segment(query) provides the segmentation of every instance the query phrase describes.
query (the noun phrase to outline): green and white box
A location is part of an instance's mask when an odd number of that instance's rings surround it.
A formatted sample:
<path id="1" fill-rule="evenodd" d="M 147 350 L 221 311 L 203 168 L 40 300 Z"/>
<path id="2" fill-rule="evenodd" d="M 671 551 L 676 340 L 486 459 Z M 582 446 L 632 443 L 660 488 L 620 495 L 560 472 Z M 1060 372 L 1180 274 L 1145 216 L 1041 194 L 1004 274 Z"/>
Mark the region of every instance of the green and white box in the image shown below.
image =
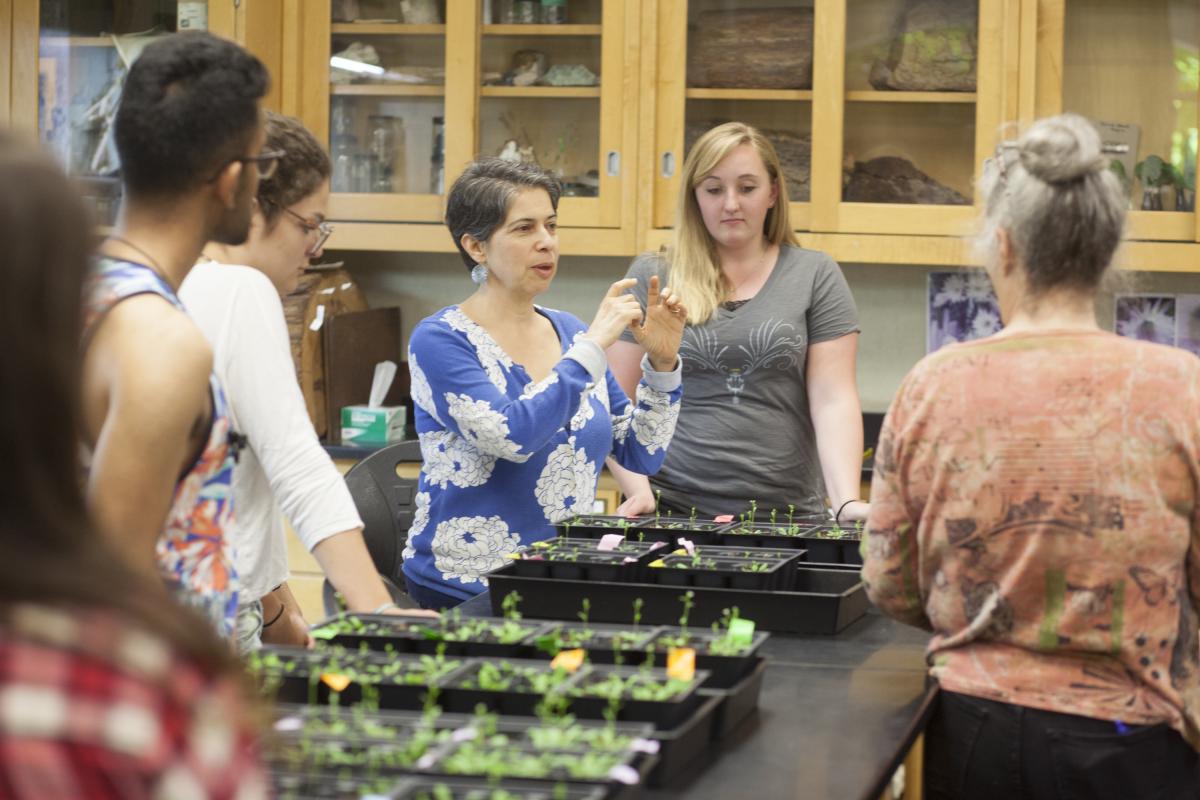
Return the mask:
<path id="1" fill-rule="evenodd" d="M 404 406 L 382 407 L 358 406 L 348 406 L 341 409 L 341 437 L 343 445 L 368 446 L 381 446 L 403 440 L 405 436 L 406 410 Z"/>

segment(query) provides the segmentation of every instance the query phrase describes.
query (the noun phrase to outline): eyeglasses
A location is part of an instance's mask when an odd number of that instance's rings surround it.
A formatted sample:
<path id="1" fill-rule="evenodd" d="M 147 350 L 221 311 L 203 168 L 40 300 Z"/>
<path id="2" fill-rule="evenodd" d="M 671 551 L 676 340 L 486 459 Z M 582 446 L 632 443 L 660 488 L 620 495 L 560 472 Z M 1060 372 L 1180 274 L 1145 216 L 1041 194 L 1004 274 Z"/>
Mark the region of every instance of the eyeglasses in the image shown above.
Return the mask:
<path id="1" fill-rule="evenodd" d="M 273 176 L 278 166 L 279 160 L 287 153 L 281 149 L 272 151 L 265 151 L 256 156 L 248 156 L 232 158 L 223 165 L 210 179 L 210 183 L 216 180 L 227 166 L 234 163 L 254 163 L 257 168 L 259 181 L 266 180 Z"/>
<path id="2" fill-rule="evenodd" d="M 318 252 L 334 231 L 334 226 L 326 221 L 314 222 L 285 207 L 280 209 L 296 220 L 306 235 L 312 235 L 315 231 L 319 236 L 308 252 L 313 253 Z"/>

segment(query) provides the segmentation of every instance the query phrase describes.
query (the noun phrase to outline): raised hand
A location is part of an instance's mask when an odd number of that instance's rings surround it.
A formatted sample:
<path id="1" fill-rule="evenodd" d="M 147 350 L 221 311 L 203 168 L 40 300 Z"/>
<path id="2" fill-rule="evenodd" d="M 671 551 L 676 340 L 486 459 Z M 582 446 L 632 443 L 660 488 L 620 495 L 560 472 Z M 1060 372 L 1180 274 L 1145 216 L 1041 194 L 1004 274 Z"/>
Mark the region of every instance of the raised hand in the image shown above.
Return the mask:
<path id="1" fill-rule="evenodd" d="M 636 298 L 627 291 L 637 283 L 636 279 L 623 279 L 612 284 L 603 299 L 585 336 L 598 344 L 602 349 L 606 349 L 616 341 L 624 330 L 635 325 L 642 315 L 641 308 Z"/>
<path id="2" fill-rule="evenodd" d="M 652 367 L 659 372 L 669 372 L 675 368 L 678 353 L 687 316 L 686 310 L 669 288 L 659 291 L 659 278 L 653 275 L 649 281 L 649 287 L 644 319 L 640 324 L 635 323 L 631 326 L 636 339 L 647 353 Z"/>

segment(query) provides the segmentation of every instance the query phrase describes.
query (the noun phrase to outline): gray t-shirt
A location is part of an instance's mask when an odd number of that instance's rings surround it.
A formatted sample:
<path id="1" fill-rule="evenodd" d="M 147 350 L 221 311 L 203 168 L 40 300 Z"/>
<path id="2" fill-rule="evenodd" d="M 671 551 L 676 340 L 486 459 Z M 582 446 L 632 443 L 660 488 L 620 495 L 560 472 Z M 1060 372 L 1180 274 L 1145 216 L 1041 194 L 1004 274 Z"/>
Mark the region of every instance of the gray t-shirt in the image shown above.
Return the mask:
<path id="1" fill-rule="evenodd" d="M 738 514 L 756 499 L 761 521 L 772 507 L 784 514 L 791 503 L 799 514 L 823 511 L 825 493 L 807 395 L 805 375 L 808 345 L 832 340 L 859 330 L 855 304 L 838 264 L 823 253 L 784 245 L 771 275 L 756 296 L 732 311 L 722 306 L 705 325 L 686 327 L 680 351 L 683 363 L 683 396 L 677 426 L 662 469 L 650 481 L 662 494 L 662 505 L 688 514 L 693 507 L 701 515 Z M 644 255 L 633 262 L 626 277 L 639 279 L 634 292 L 645 305 L 650 275 L 657 273 L 665 287 L 668 268 L 663 258 Z M 621 339 L 635 341 L 628 330 Z"/>

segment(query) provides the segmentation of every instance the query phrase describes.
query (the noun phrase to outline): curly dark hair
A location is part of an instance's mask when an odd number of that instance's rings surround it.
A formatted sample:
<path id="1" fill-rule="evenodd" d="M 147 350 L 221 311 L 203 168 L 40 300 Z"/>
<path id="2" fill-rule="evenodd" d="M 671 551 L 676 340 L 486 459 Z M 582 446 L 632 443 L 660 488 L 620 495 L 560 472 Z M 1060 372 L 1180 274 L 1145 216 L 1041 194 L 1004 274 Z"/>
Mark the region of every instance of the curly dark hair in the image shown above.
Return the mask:
<path id="1" fill-rule="evenodd" d="M 212 178 L 230 159 L 252 154 L 245 152 L 260 122 L 259 102 L 270 86 L 267 69 L 257 58 L 233 42 L 202 32 L 186 32 L 165 37 L 148 45 L 129 70 L 115 121 L 115 140 L 126 190 L 135 196 L 171 197 L 186 193 Z"/>
<path id="2" fill-rule="evenodd" d="M 267 150 L 283 151 L 285 155 L 279 159 L 275 172 L 270 178 L 259 182 L 257 194 L 261 210 L 268 225 L 273 225 L 283 209 L 303 200 L 317 190 L 331 175 L 330 159 L 322 146 L 300 120 L 273 112 L 267 111 L 265 123 Z"/>

